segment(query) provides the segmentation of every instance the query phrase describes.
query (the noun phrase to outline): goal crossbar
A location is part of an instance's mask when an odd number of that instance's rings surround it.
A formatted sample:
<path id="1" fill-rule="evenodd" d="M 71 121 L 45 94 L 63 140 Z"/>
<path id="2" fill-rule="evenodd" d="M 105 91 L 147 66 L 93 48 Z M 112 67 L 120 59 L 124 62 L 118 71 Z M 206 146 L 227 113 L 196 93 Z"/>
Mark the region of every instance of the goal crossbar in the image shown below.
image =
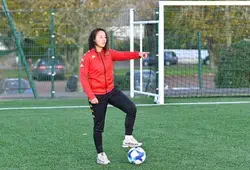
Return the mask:
<path id="1" fill-rule="evenodd" d="M 159 1 L 159 7 L 162 6 L 248 6 L 250 5 L 250 1 Z"/>
<path id="2" fill-rule="evenodd" d="M 150 21 L 135 21 L 132 23 L 137 24 L 158 24 L 159 22 L 160 21 L 152 20 Z"/>

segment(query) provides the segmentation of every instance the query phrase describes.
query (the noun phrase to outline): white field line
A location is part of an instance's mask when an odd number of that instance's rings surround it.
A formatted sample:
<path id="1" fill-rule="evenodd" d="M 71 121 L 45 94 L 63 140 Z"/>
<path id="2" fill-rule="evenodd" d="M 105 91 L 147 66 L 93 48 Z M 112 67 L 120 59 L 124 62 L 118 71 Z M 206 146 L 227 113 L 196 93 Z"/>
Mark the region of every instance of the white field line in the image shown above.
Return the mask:
<path id="1" fill-rule="evenodd" d="M 217 105 L 234 104 L 250 104 L 250 101 L 236 101 L 234 102 L 198 102 L 176 103 L 168 103 L 160 105 L 156 104 L 137 104 L 136 106 L 141 107 L 145 107 L 158 106 L 156 107 L 165 106 L 176 106 L 180 105 L 180 106 L 197 105 Z M 49 106 L 47 107 L 12 107 L 0 108 L 0 111 L 7 110 L 36 110 L 41 109 L 39 110 L 48 109 L 74 109 L 85 108 L 89 108 L 89 106 Z M 109 105 L 108 107 L 114 107 Z"/>

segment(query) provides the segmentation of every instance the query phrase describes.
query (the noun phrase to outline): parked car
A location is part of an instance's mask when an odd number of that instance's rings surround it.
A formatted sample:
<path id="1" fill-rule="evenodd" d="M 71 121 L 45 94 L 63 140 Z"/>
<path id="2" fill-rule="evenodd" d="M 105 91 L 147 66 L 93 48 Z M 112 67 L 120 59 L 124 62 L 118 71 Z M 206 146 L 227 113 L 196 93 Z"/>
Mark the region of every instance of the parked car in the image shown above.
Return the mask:
<path id="1" fill-rule="evenodd" d="M 164 65 L 166 66 L 173 65 L 178 63 L 178 57 L 177 57 L 175 52 L 171 51 L 165 51 L 164 54 Z M 156 65 L 157 63 L 157 59 L 155 55 L 154 56 L 150 56 L 147 58 L 143 59 L 143 65 L 145 66 Z"/>
<path id="2" fill-rule="evenodd" d="M 35 63 L 32 69 L 32 78 L 39 81 L 42 80 L 46 80 L 50 79 L 52 74 L 51 70 L 52 66 L 52 59 L 38 59 Z M 55 59 L 54 66 L 55 77 L 56 79 L 58 78 L 63 80 L 65 76 L 65 67 L 62 61 L 58 59 Z"/>
<path id="3" fill-rule="evenodd" d="M 149 66 L 156 65 L 157 64 L 157 60 L 156 56 L 150 56 L 152 55 L 148 56 L 147 58 L 143 59 L 143 65 L 145 66 Z"/>
<path id="4" fill-rule="evenodd" d="M 155 92 L 156 88 L 156 76 L 157 76 L 155 71 L 154 70 L 150 70 L 146 69 L 148 70 L 142 70 L 142 80 L 143 84 L 142 86 L 142 90 L 146 92 Z M 135 70 L 134 73 L 134 86 L 135 90 L 140 90 L 140 70 Z M 129 80 L 130 76 L 130 72 L 127 72 L 125 75 L 126 79 Z"/>
<path id="5" fill-rule="evenodd" d="M 0 94 L 18 94 L 19 92 L 19 82 L 18 78 L 4 78 L 6 79 L 1 79 L 0 82 Z M 24 79 L 20 79 L 20 92 L 23 93 L 27 94 L 32 93 L 32 89 L 31 89 L 28 81 Z"/>
<path id="6" fill-rule="evenodd" d="M 178 58 L 175 52 L 169 51 L 165 51 L 164 54 L 164 65 L 166 66 L 173 65 L 178 63 Z"/>

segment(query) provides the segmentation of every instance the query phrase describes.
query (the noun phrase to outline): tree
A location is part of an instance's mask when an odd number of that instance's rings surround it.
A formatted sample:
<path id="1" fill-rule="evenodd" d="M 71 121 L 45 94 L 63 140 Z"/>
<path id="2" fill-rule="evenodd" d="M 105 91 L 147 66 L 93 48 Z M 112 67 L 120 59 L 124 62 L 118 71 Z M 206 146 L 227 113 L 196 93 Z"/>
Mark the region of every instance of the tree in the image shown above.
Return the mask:
<path id="1" fill-rule="evenodd" d="M 212 59 L 211 65 L 213 68 L 218 61 L 220 56 L 220 52 L 221 48 L 225 46 L 230 46 L 234 42 L 241 40 L 249 34 L 249 11 L 247 7 L 229 6 L 231 7 L 225 6 L 226 7 L 206 6 L 199 7 L 193 6 L 186 7 L 171 7 L 167 8 L 165 15 L 167 22 L 165 22 L 166 36 L 171 37 L 171 35 L 179 36 L 176 38 L 172 38 L 172 45 L 174 40 L 178 39 L 180 43 L 179 46 L 180 48 L 184 48 L 188 41 L 192 44 L 196 44 L 196 38 L 197 32 L 200 31 L 202 35 L 202 40 L 203 46 L 207 47 L 211 59 Z M 166 43 L 167 47 L 170 43 Z"/>
<path id="2" fill-rule="evenodd" d="M 250 84 L 250 71 L 249 67 L 250 63 L 250 44 L 249 40 L 246 40 L 235 43 L 234 43 L 229 47 L 224 48 L 221 52 L 223 57 L 218 64 L 218 71 L 216 75 L 215 83 L 218 88 L 249 88 Z"/>
<path id="3" fill-rule="evenodd" d="M 119 26 L 118 22 L 114 23 L 114 20 L 120 17 L 122 7 L 129 5 L 136 7 L 138 6 L 143 9 L 140 14 L 149 17 L 148 12 L 149 8 L 155 8 L 157 0 L 150 0 L 146 1 L 142 4 L 135 0 L 122 0 L 118 1 L 108 0 L 103 1 L 101 0 L 67 0 L 69 1 L 53 0 L 24 1 L 16 0 L 9 0 L 8 4 L 14 19 L 18 31 L 23 32 L 24 36 L 33 40 L 38 46 L 49 47 L 49 29 L 51 13 L 51 9 L 54 9 L 54 21 L 57 51 L 63 52 L 65 57 L 66 63 L 68 63 L 69 68 L 73 68 L 75 72 L 78 67 L 77 61 L 79 61 L 78 57 L 80 57 L 83 53 L 87 51 L 87 46 L 86 46 L 89 33 L 93 28 L 100 27 L 107 28 L 115 24 Z M 68 51 L 71 47 L 71 52 Z"/>

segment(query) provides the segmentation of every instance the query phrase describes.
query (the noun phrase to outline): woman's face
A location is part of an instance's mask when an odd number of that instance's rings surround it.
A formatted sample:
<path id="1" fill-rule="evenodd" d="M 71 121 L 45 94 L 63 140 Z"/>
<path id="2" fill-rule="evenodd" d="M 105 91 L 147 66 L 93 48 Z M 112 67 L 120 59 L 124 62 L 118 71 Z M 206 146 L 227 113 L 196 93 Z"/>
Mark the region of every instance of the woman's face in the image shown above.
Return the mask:
<path id="1" fill-rule="evenodd" d="M 98 31 L 96 35 L 95 42 L 97 47 L 102 48 L 104 48 L 106 44 L 107 38 L 106 40 L 106 35 L 104 31 Z"/>

